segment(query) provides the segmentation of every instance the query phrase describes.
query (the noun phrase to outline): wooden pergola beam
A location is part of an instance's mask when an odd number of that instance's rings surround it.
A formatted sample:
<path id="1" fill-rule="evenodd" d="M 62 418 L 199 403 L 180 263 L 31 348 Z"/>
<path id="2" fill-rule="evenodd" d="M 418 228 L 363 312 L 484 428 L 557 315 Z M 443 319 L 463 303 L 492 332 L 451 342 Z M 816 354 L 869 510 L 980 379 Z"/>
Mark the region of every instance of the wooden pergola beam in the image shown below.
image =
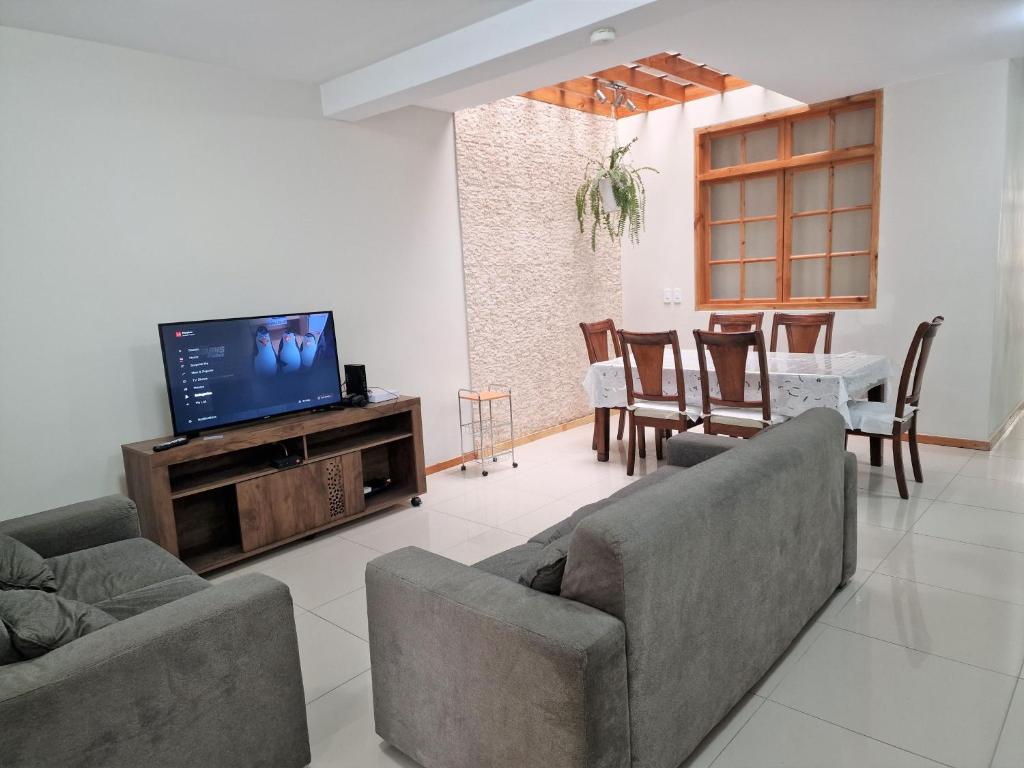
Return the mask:
<path id="1" fill-rule="evenodd" d="M 551 87 L 589 98 L 598 99 L 596 93 L 599 88 L 610 101 L 615 98 L 615 90 L 604 81 L 589 77 L 582 77 L 556 84 Z M 618 108 L 616 117 L 621 117 L 673 105 L 674 101 L 657 96 L 653 96 L 631 88 L 624 88 L 625 94 L 633 102 L 637 109 L 631 110 L 624 106 Z"/>
<path id="2" fill-rule="evenodd" d="M 726 90 L 725 76 L 703 65 L 697 64 L 672 54 L 662 53 L 636 61 L 641 65 L 720 93 Z"/>
<path id="3" fill-rule="evenodd" d="M 632 67 L 619 65 L 593 74 L 595 77 L 616 82 L 620 82 L 636 90 L 641 91 L 680 103 L 686 100 L 686 87 L 663 78 L 651 75 Z"/>
<path id="4" fill-rule="evenodd" d="M 609 105 L 599 103 L 596 99 L 579 94 L 566 91 L 556 86 L 530 90 L 519 95 L 523 97 L 562 107 L 604 116 L 611 117 L 611 110 Z"/>

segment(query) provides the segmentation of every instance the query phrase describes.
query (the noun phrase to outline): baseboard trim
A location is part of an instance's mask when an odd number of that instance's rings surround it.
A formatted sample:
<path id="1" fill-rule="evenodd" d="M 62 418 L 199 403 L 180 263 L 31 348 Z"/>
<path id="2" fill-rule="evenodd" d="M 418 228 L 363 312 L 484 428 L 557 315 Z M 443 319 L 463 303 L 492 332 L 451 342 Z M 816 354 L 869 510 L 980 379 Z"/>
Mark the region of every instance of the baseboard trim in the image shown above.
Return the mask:
<path id="1" fill-rule="evenodd" d="M 594 422 L 593 413 L 523 436 L 514 439 L 514 443 L 516 447 Z M 470 451 L 463 456 L 459 456 L 430 465 L 425 468 L 425 474 L 430 475 L 460 465 L 468 461 L 476 460 L 477 456 L 476 452 Z M 512 441 L 505 441 L 495 445 L 495 451 L 504 451 L 510 449 Z"/>
<path id="2" fill-rule="evenodd" d="M 989 442 L 989 448 L 995 445 L 1013 426 L 1019 416 L 1024 409 L 1024 400 L 1015 407 L 1001 425 L 992 435 Z"/>
<path id="3" fill-rule="evenodd" d="M 919 443 L 983 451 L 990 451 L 992 443 L 989 441 L 975 440 L 934 435 L 917 434 L 917 439 Z"/>

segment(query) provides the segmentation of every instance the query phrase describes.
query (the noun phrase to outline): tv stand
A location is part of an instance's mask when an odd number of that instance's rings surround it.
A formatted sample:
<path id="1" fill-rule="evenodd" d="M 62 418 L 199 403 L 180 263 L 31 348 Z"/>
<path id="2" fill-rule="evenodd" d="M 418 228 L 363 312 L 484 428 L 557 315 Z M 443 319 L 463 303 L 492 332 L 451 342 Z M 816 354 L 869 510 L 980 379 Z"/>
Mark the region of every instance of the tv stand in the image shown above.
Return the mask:
<path id="1" fill-rule="evenodd" d="M 347 408 L 290 416 L 227 430 L 213 438 L 200 436 L 183 445 L 157 453 L 151 449 L 167 437 L 121 445 L 129 494 L 138 507 L 143 535 L 179 557 L 197 573 L 207 572 L 369 515 L 407 500 L 418 507 L 420 494 L 426 491 L 419 398 L 404 397 L 361 408 Z M 271 463 L 282 447 L 303 458 L 299 465 L 278 469 Z M 386 487 L 364 496 L 364 482 L 390 480 Z"/>

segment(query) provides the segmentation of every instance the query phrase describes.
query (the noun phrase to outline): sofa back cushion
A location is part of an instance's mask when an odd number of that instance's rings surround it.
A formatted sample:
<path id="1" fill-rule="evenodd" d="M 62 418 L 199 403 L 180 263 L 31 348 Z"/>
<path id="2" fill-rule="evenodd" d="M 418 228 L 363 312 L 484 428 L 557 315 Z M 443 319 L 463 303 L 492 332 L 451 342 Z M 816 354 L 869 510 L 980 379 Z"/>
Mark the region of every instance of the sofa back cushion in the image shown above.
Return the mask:
<path id="1" fill-rule="evenodd" d="M 841 581 L 844 528 L 844 423 L 837 413 L 818 408 L 662 482 L 647 487 L 586 518 L 574 529 L 560 595 L 608 612 L 623 621 L 626 629 L 631 746 L 634 768 L 674 768 L 762 676 Z"/>
<path id="2" fill-rule="evenodd" d="M 57 589 L 54 575 L 41 556 L 24 544 L 8 535 L 0 534 L 0 590 L 27 589 L 35 589 L 53 592 Z"/>

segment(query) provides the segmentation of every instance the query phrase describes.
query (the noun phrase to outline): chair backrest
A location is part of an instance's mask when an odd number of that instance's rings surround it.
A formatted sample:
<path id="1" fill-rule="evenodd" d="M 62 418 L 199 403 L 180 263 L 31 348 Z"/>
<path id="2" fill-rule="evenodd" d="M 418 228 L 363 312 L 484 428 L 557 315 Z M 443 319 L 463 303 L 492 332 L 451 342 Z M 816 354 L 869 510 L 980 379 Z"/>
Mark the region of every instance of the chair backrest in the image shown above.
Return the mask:
<path id="1" fill-rule="evenodd" d="M 832 335 L 835 312 L 830 311 L 825 313 L 804 314 L 800 315 L 783 313 L 776 313 L 773 317 L 770 346 L 770 351 L 777 351 L 778 333 L 779 327 L 784 327 L 786 332 L 788 351 L 796 353 L 814 353 L 821 329 L 825 328 L 824 354 L 831 354 Z"/>
<path id="2" fill-rule="evenodd" d="M 709 414 L 713 405 L 741 408 L 761 408 L 764 421 L 770 423 L 771 416 L 770 393 L 768 386 L 768 371 L 763 332 L 759 330 L 737 333 L 717 333 L 695 329 L 693 333 L 697 346 L 701 385 L 703 414 Z M 746 400 L 746 364 L 750 348 L 756 349 L 760 368 L 760 400 Z M 711 356 L 721 396 L 711 398 L 706 355 L 709 351 Z"/>
<path id="3" fill-rule="evenodd" d="M 614 358 L 622 355 L 619 338 L 612 318 L 591 323 L 580 322 L 580 327 L 584 336 L 590 364 L 609 360 L 612 356 L 609 351 L 609 335 L 611 338 L 611 348 L 614 353 Z"/>
<path id="4" fill-rule="evenodd" d="M 638 400 L 674 402 L 681 413 L 685 411 L 686 405 L 685 390 L 680 348 L 676 330 L 662 332 L 646 333 L 619 331 L 625 374 L 627 394 L 627 404 L 631 406 Z M 663 372 L 666 347 L 671 347 L 675 369 L 676 393 L 667 395 L 664 390 L 664 377 Z M 639 380 L 640 390 L 636 389 L 633 367 L 634 363 L 636 367 L 636 376 Z"/>
<path id="5" fill-rule="evenodd" d="M 927 364 L 932 343 L 937 333 L 938 329 L 944 321 L 944 317 L 938 315 L 931 321 L 922 322 L 917 328 L 906 357 L 900 380 L 895 408 L 895 417 L 902 418 L 905 405 L 918 406 L 922 387 L 925 369 Z"/>
<path id="6" fill-rule="evenodd" d="M 761 329 L 764 315 L 763 311 L 754 313 L 742 313 L 734 314 L 712 313 L 710 315 L 708 330 L 713 332 L 719 329 L 722 332 L 729 333 L 748 332 Z"/>

